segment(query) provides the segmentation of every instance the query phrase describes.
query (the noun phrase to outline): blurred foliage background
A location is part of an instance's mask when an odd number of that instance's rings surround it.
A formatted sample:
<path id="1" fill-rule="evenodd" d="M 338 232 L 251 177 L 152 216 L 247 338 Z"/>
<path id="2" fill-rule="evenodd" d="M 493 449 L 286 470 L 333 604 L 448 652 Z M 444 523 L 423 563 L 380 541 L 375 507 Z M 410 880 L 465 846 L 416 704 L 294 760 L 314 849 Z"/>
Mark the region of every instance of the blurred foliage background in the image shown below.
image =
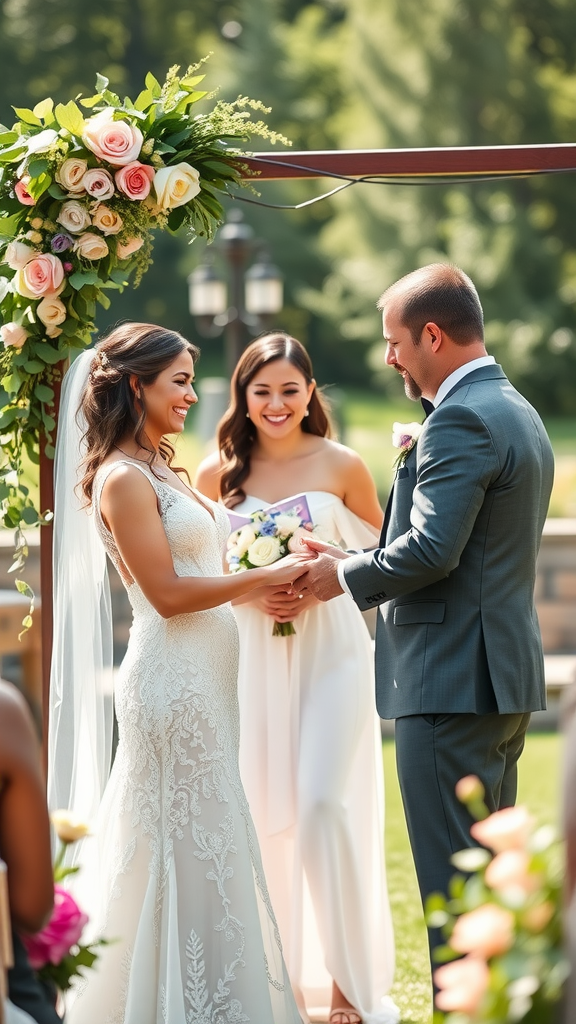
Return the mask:
<path id="1" fill-rule="evenodd" d="M 57 102 L 92 93 L 96 71 L 104 73 L 119 92 L 136 96 L 149 69 L 161 80 L 172 63 L 187 65 L 212 50 L 206 83 L 228 99 L 241 93 L 262 99 L 273 108 L 268 123 L 291 138 L 296 149 L 518 144 L 574 141 L 576 90 L 576 6 L 569 0 L 287 0 L 91 0 L 4 0 L 0 9 L 0 121 L 12 124 L 10 105 L 27 106 L 50 94 Z M 386 391 L 392 400 L 401 396 L 401 382 L 385 368 L 375 299 L 393 279 L 426 262 L 449 258 L 464 268 L 477 283 L 486 312 L 488 344 L 512 379 L 544 415 L 573 415 L 576 408 L 576 176 L 568 174 L 477 184 L 416 187 L 360 184 L 306 209 L 290 212 L 243 204 L 245 216 L 286 277 L 286 306 L 277 323 L 307 343 L 320 381 Z M 184 332 L 203 345 L 202 372 L 221 370 L 222 341 L 198 339 L 187 306 L 186 275 L 205 258 L 204 242 L 158 237 L 152 267 L 139 291 L 127 291 L 100 320 L 99 327 L 124 318 L 157 320 Z M 287 204 L 298 203 L 332 187 L 324 180 L 261 184 L 262 200 Z"/>

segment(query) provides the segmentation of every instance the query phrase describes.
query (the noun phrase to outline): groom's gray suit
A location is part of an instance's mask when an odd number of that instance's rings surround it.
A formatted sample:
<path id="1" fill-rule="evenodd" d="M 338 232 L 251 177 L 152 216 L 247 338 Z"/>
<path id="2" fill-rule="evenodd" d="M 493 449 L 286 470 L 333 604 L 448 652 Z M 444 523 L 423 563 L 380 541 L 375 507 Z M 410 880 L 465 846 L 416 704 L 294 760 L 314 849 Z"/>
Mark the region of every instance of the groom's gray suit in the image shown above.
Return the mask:
<path id="1" fill-rule="evenodd" d="M 421 435 L 397 474 L 379 548 L 342 564 L 345 581 L 356 603 L 364 610 L 379 604 L 376 646 L 377 702 L 381 717 L 395 719 L 398 770 L 422 897 L 435 890 L 445 890 L 452 871 L 448 860 L 452 852 L 470 844 L 468 814 L 455 798 L 454 785 L 461 776 L 478 773 L 485 785 L 491 810 L 514 803 L 516 792 L 516 765 L 531 711 L 545 707 L 543 661 L 540 634 L 533 601 L 536 560 L 553 480 L 553 453 L 539 415 L 508 381 L 500 366 L 495 364 L 474 369 L 460 380 L 425 421 Z"/>

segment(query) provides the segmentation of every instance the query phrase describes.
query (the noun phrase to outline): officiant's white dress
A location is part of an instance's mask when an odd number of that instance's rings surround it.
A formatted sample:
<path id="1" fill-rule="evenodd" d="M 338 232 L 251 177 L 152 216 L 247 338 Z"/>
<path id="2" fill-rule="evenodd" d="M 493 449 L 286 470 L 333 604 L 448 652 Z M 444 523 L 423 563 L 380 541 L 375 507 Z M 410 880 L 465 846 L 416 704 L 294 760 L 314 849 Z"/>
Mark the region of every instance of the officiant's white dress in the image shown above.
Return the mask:
<path id="1" fill-rule="evenodd" d="M 101 467 L 96 477 L 93 504 L 100 538 L 124 579 L 134 615 L 127 653 L 121 667 L 115 693 L 120 741 L 92 840 L 85 843 L 76 894 L 89 915 L 92 935 L 103 934 L 112 942 L 101 951 L 96 971 L 88 971 L 66 1016 L 67 1024 L 294 1024 L 301 1022 L 288 982 L 255 834 L 238 769 L 237 627 L 229 605 L 163 619 L 148 602 L 136 583 L 130 581 L 99 513 L 102 486 L 116 464 Z M 221 553 L 230 528 L 223 508 L 203 498 L 205 506 L 154 477 L 143 464 L 130 460 L 150 481 L 156 493 L 176 572 L 183 576 L 221 575 Z"/>
<path id="2" fill-rule="evenodd" d="M 373 655 L 368 631 L 359 609 L 346 594 L 302 613 L 295 621 L 296 636 L 272 637 L 273 619 L 256 608 L 242 604 L 234 607 L 240 634 L 240 649 L 241 773 L 258 834 L 266 876 L 282 938 L 287 965 L 297 997 L 313 1018 L 330 1006 L 332 978 L 368 1024 L 389 1024 L 399 1019 L 398 1010 L 387 995 L 392 984 L 395 954 L 383 853 L 384 808 L 381 740 L 374 700 Z M 346 508 L 341 499 L 327 491 L 307 492 L 311 516 L 323 539 L 343 542 L 345 547 L 371 547 L 378 541 L 376 532 Z M 249 495 L 233 512 L 249 514 L 269 504 Z"/>

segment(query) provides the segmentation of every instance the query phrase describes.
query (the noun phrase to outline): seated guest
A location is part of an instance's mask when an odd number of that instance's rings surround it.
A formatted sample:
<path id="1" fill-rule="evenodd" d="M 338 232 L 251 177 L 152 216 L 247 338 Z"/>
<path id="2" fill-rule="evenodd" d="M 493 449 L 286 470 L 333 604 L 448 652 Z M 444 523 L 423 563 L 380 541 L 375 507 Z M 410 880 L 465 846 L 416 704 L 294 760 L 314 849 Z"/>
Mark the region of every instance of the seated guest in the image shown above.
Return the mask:
<path id="1" fill-rule="evenodd" d="M 49 997 L 30 966 L 18 932 L 35 933 L 43 927 L 52 912 L 54 890 L 50 844 L 50 831 L 44 783 L 40 766 L 39 746 L 32 718 L 26 703 L 14 686 L 0 679 L 0 856 L 6 863 L 14 949 L 14 967 L 8 971 L 8 994 L 11 1002 L 40 1024 L 61 1024 Z M 19 1020 L 12 1008 L 8 1007 L 8 1019 Z"/>

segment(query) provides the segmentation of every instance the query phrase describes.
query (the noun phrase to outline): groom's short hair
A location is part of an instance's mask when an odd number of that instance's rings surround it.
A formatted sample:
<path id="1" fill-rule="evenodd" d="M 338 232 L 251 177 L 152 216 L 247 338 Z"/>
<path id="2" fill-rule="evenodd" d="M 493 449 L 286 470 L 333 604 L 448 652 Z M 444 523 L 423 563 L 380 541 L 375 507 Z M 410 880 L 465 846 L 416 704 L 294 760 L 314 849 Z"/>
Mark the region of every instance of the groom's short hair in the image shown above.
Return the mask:
<path id="1" fill-rule="evenodd" d="M 456 344 L 466 345 L 484 338 L 484 321 L 482 309 L 477 291 L 471 279 L 459 268 L 449 264 L 435 263 L 423 267 L 403 277 L 390 286 L 379 298 L 377 308 L 382 311 L 391 300 L 400 301 L 400 322 L 410 330 L 414 344 L 419 344 L 423 328 L 427 322 L 435 322 Z"/>

